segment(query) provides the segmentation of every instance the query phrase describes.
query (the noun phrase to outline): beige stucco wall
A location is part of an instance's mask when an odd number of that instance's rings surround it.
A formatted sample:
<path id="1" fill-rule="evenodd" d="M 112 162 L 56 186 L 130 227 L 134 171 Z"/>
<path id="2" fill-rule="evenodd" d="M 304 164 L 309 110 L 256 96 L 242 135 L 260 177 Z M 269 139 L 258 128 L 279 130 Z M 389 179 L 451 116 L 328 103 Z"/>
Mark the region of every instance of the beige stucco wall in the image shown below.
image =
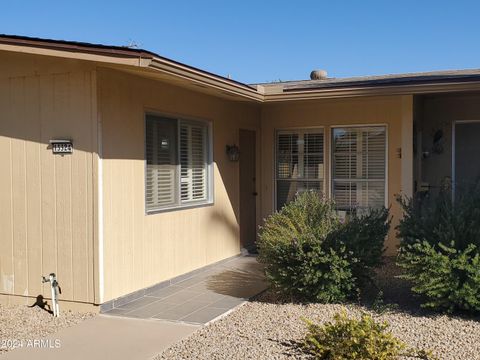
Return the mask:
<path id="1" fill-rule="evenodd" d="M 0 167 L 2 171 L 0 179 L 0 298 L 2 302 L 26 302 L 32 304 L 36 295 L 50 296 L 49 284 L 41 284 L 41 276 L 53 272 L 57 274 L 62 290 L 61 299 L 82 302 L 93 302 L 95 294 L 94 287 L 94 165 L 93 149 L 96 143 L 95 72 L 91 65 L 76 61 L 65 61 L 52 58 L 0 52 Z M 49 139 L 70 138 L 74 143 L 74 154 L 62 156 L 54 155 L 48 147 Z"/>
<path id="2" fill-rule="evenodd" d="M 371 124 L 386 124 L 388 131 L 387 137 L 388 145 L 388 177 L 387 184 L 388 192 L 387 205 L 391 205 L 391 214 L 393 218 L 392 228 L 386 241 L 387 254 L 391 255 L 395 254 L 397 241 L 394 228 L 401 214 L 400 210 L 395 200 L 395 194 L 399 194 L 403 190 L 409 192 L 411 188 L 412 177 L 411 168 L 411 154 L 412 142 L 407 135 L 411 135 L 412 115 L 412 96 L 392 96 L 388 97 L 318 100 L 272 104 L 265 104 L 262 110 L 262 164 L 262 215 L 266 216 L 272 212 L 274 205 L 274 137 L 276 129 L 323 126 L 325 133 L 325 189 L 327 194 L 330 190 L 330 151 L 331 127 L 336 125 Z M 399 156 L 399 151 L 402 147 L 402 131 L 406 134 L 402 151 L 404 155 L 404 166 L 409 172 L 402 180 L 402 160 Z"/>
<path id="3" fill-rule="evenodd" d="M 230 162 L 225 153 L 225 145 L 238 143 L 238 128 L 259 130 L 260 107 L 248 103 L 225 100 L 112 70 L 98 70 L 99 114 L 102 124 L 103 153 L 104 253 L 105 267 L 104 287 L 106 301 L 234 255 L 240 253 L 239 232 L 239 188 L 238 163 Z M 144 114 L 147 110 L 184 117 L 210 120 L 213 126 L 214 184 L 214 205 L 190 209 L 164 212 L 146 215 L 144 203 Z"/>

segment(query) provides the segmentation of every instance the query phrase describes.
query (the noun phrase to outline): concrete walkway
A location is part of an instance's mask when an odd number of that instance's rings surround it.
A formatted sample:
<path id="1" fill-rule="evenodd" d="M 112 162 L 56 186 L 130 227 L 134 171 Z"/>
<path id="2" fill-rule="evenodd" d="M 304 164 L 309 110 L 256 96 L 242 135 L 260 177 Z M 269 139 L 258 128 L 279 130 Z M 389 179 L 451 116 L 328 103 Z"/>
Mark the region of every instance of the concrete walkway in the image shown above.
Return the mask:
<path id="1" fill-rule="evenodd" d="M 188 336 L 203 325 L 227 313 L 253 296 L 265 290 L 267 286 L 262 270 L 255 257 L 246 256 L 236 258 L 210 267 L 174 284 L 152 292 L 140 298 L 72 327 L 61 330 L 48 338 L 49 342 L 41 344 L 48 347 L 22 348 L 9 352 L 1 358 L 7 360 L 23 359 L 48 360 L 65 359 L 69 360 L 98 359 L 130 360 L 139 359 L 150 359 L 176 342 Z"/>
<path id="2" fill-rule="evenodd" d="M 201 326 L 160 321 L 113 317 L 100 315 L 79 324 L 62 330 L 47 338 L 46 348 L 37 347 L 21 348 L 8 352 L 1 360 L 23 360 L 27 359 L 44 360 L 79 360 L 90 359 L 95 360 L 100 359 L 105 360 L 110 359 L 119 360 L 150 359 L 166 348 L 197 330 Z"/>

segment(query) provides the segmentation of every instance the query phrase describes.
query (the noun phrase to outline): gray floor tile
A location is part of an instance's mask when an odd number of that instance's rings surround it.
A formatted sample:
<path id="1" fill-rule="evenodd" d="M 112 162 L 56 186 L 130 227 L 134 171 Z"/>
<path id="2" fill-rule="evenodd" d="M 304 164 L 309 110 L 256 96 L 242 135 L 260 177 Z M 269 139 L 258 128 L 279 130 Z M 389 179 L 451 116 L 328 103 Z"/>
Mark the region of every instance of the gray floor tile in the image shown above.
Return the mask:
<path id="1" fill-rule="evenodd" d="M 222 294 L 219 294 L 214 292 L 208 291 L 209 292 L 205 292 L 199 295 L 194 298 L 195 301 L 212 303 L 220 300 L 225 298 L 226 296 Z"/>
<path id="2" fill-rule="evenodd" d="M 176 321 L 180 320 L 181 317 L 185 317 L 183 316 L 185 315 L 168 312 L 164 312 L 166 313 L 160 313 L 156 315 L 153 316 L 154 319 L 167 320 L 171 320 Z"/>
<path id="3" fill-rule="evenodd" d="M 202 282 L 197 282 L 196 284 L 191 286 L 187 288 L 187 290 L 194 291 L 202 292 L 206 292 L 210 291 L 208 285 L 206 281 L 200 281 Z"/>
<path id="4" fill-rule="evenodd" d="M 183 289 L 177 292 L 176 292 L 169 296 L 163 299 L 167 299 L 172 302 L 175 302 L 179 304 L 185 303 L 184 302 L 192 299 L 201 294 L 200 292 L 192 291 L 191 291 L 187 289 Z"/>
<path id="5" fill-rule="evenodd" d="M 248 298 L 257 294 L 267 288 L 267 284 L 255 258 L 237 258 L 210 268 L 169 286 L 152 291 L 141 298 L 116 308 L 105 314 L 141 318 L 152 318 L 168 320 L 178 320 L 196 323 L 205 323 L 213 319 L 244 302 L 244 298 Z"/>
<path id="6" fill-rule="evenodd" d="M 136 309 L 142 307 L 158 300 L 157 298 L 147 297 L 143 297 L 118 307 L 118 309 Z"/>
<path id="7" fill-rule="evenodd" d="M 213 302 L 210 306 L 217 308 L 230 309 L 235 307 L 239 305 L 245 301 L 244 299 L 226 296 L 224 298 L 217 301 Z"/>
<path id="8" fill-rule="evenodd" d="M 115 308 L 103 313 L 106 315 L 123 315 L 131 310 L 129 309 L 125 309 Z"/>
<path id="9" fill-rule="evenodd" d="M 150 297 L 163 298 L 165 298 L 175 293 L 184 289 L 185 288 L 174 285 L 172 285 L 165 288 L 160 289 L 147 294 L 146 295 Z"/>
<path id="10" fill-rule="evenodd" d="M 200 301 L 191 300 L 175 307 L 173 307 L 165 311 L 159 312 L 163 314 L 168 313 L 182 317 L 187 315 L 209 305 L 209 303 Z"/>
<path id="11" fill-rule="evenodd" d="M 184 280 L 175 284 L 175 286 L 184 287 L 190 287 L 198 284 L 198 283 L 203 281 L 206 277 L 204 276 L 194 276 L 194 277 Z"/>
<path id="12" fill-rule="evenodd" d="M 188 322 L 198 323 L 202 323 L 203 324 L 208 322 L 225 313 L 228 310 L 217 308 L 211 307 L 209 306 L 196 311 L 186 316 L 181 318 L 180 320 Z"/>
<path id="13" fill-rule="evenodd" d="M 145 306 L 138 309 L 133 310 L 128 313 L 128 316 L 133 316 L 141 318 L 149 318 L 159 313 L 167 311 L 172 308 L 179 305 L 177 303 L 173 303 L 165 300 L 159 300 L 157 301 Z"/>

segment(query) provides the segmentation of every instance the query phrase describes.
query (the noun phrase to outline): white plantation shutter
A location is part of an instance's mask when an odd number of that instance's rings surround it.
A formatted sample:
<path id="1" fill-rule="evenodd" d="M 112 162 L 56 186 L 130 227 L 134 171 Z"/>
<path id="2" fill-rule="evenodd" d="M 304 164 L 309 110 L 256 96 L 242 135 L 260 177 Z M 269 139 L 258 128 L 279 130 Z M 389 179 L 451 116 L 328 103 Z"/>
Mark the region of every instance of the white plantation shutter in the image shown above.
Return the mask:
<path id="1" fill-rule="evenodd" d="M 209 133 L 208 125 L 201 122 L 193 122 L 147 115 L 146 120 L 146 177 L 145 181 L 146 197 L 146 211 L 152 211 L 209 201 L 210 166 L 209 161 L 209 143 L 208 139 Z"/>
<path id="2" fill-rule="evenodd" d="M 161 207 L 175 204 L 176 163 L 176 150 L 177 146 L 176 141 L 176 121 L 169 119 L 161 119 L 148 116 L 146 122 L 146 204 L 147 210 L 155 209 Z"/>
<path id="3" fill-rule="evenodd" d="M 386 156 L 386 127 L 356 127 L 351 128 L 333 128 L 333 174 L 333 194 L 338 209 L 349 210 L 353 208 L 377 208 L 385 205 Z"/>
<path id="4" fill-rule="evenodd" d="M 181 202 L 187 202 L 205 200 L 207 196 L 207 129 L 205 125 L 185 122 L 181 122 L 180 127 L 180 152 L 181 174 Z"/>
<path id="5" fill-rule="evenodd" d="M 276 199 L 277 209 L 281 209 L 286 203 L 292 200 L 297 193 L 312 189 L 323 191 L 323 187 L 324 169 L 323 165 L 324 155 L 324 137 L 322 129 L 302 129 L 293 131 L 278 131 L 276 141 Z"/>

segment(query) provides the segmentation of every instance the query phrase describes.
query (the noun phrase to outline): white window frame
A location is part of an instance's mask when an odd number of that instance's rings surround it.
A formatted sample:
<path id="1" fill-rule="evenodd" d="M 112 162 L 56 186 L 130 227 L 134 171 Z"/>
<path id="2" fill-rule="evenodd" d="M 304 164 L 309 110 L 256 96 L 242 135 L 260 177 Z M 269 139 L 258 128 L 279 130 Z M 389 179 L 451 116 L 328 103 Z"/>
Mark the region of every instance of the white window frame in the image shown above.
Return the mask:
<path id="1" fill-rule="evenodd" d="M 277 137 L 279 133 L 287 133 L 296 134 L 299 132 L 313 132 L 321 130 L 323 134 L 323 158 L 324 172 L 322 182 L 323 193 L 327 196 L 327 189 L 326 187 L 328 183 L 327 178 L 330 175 L 326 173 L 327 162 L 326 164 L 327 156 L 327 145 L 328 147 L 326 127 L 324 126 L 309 126 L 305 127 L 299 127 L 279 128 L 274 130 L 273 148 L 274 160 L 272 165 L 273 183 L 273 208 L 275 212 L 277 208 L 277 155 Z"/>
<path id="2" fill-rule="evenodd" d="M 334 154 L 333 149 L 334 133 L 334 129 L 339 128 L 355 128 L 378 127 L 384 127 L 386 139 L 385 140 L 385 183 L 384 206 L 388 208 L 389 178 L 389 128 L 388 124 L 384 123 L 367 123 L 363 124 L 349 124 L 333 125 L 329 126 L 329 178 L 329 198 L 333 200 L 333 184 L 334 180 L 333 175 L 333 158 Z"/>
<path id="3" fill-rule="evenodd" d="M 153 111 L 148 110 L 144 112 L 144 132 L 143 136 L 144 146 L 144 204 L 145 214 L 147 215 L 165 212 L 214 205 L 214 177 L 213 154 L 213 131 L 212 122 L 204 119 L 200 119 Z M 153 209 L 148 209 L 146 193 L 147 185 L 147 129 L 147 116 L 171 119 L 177 121 L 177 147 L 178 167 L 176 180 L 175 189 L 175 193 L 178 203 L 174 205 L 164 206 Z M 207 158 L 206 185 L 207 196 L 205 200 L 181 202 L 181 182 L 180 159 L 180 122 L 191 123 L 201 123 L 206 126 L 207 134 L 207 138 L 206 143 L 207 149 L 206 160 Z"/>

